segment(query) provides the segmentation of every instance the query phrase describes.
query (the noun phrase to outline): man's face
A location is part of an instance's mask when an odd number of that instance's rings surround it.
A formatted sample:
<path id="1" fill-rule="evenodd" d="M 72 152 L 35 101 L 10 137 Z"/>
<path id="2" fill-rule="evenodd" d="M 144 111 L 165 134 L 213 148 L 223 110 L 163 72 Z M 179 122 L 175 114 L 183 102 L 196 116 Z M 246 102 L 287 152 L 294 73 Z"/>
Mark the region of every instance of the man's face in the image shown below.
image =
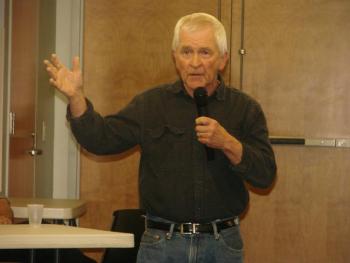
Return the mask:
<path id="1" fill-rule="evenodd" d="M 224 69 L 227 61 L 227 53 L 221 56 L 218 48 L 212 28 L 208 26 L 197 31 L 191 32 L 184 30 L 180 32 L 178 48 L 173 53 L 173 55 L 178 73 L 183 81 L 186 89 L 190 96 L 193 96 L 193 92 L 197 87 L 205 87 L 209 96 L 214 92 L 218 85 L 217 74 Z"/>

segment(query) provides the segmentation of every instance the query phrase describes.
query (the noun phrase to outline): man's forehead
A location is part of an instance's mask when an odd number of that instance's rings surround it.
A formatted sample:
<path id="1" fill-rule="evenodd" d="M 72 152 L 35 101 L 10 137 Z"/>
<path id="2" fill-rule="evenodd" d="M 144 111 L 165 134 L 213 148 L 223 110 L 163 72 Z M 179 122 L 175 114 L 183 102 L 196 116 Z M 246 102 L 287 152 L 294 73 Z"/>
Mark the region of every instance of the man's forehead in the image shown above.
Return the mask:
<path id="1" fill-rule="evenodd" d="M 179 40 L 179 47 L 182 48 L 207 48 L 212 49 L 217 48 L 217 44 L 215 38 L 212 28 L 208 27 L 204 27 L 206 28 L 202 28 L 195 30 L 187 30 L 185 29 L 180 31 Z"/>
<path id="2" fill-rule="evenodd" d="M 207 50 L 212 50 L 213 48 L 213 46 L 197 46 L 187 45 L 183 44 L 183 45 L 180 44 L 179 48 L 182 50 L 204 50 L 202 51 Z"/>
<path id="3" fill-rule="evenodd" d="M 200 26 L 196 27 L 182 27 L 179 33 L 181 38 L 181 35 L 189 36 L 193 36 L 206 35 L 212 37 L 214 37 L 214 30 L 212 26 Z"/>

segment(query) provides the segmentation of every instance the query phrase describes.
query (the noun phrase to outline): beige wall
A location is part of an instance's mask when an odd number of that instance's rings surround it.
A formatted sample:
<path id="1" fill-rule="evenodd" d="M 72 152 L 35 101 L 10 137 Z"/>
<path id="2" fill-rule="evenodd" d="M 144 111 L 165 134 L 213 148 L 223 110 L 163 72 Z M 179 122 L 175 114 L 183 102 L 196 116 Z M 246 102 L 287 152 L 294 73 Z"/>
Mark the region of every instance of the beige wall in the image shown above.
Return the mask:
<path id="1" fill-rule="evenodd" d="M 54 127 L 53 172 L 53 198 L 75 198 L 79 197 L 79 176 L 77 172 L 79 165 L 79 150 L 76 145 L 76 143 L 71 134 L 69 126 L 66 120 L 66 115 L 67 99 L 56 90 L 54 101 Z M 56 41 L 55 46 L 56 52 L 64 64 L 71 67 L 72 57 L 77 55 L 82 58 L 83 24 L 83 0 L 60 0 L 56 2 Z"/>

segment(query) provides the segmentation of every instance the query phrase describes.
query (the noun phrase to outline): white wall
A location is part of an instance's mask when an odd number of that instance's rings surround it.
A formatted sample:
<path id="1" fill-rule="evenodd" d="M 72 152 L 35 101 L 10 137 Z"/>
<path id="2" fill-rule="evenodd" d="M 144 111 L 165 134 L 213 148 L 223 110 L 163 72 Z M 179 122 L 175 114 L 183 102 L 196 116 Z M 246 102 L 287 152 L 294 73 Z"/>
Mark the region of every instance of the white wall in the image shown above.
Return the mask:
<path id="1" fill-rule="evenodd" d="M 78 147 L 72 136 L 65 117 L 66 115 L 67 102 L 66 98 L 56 91 L 54 103 L 55 103 L 54 110 L 54 142 L 53 195 L 54 198 L 75 198 L 79 197 L 79 152 Z M 79 55 L 82 59 L 82 43 L 83 21 L 83 0 L 57 0 L 56 13 L 56 53 L 64 64 L 70 67 L 73 56 Z"/>

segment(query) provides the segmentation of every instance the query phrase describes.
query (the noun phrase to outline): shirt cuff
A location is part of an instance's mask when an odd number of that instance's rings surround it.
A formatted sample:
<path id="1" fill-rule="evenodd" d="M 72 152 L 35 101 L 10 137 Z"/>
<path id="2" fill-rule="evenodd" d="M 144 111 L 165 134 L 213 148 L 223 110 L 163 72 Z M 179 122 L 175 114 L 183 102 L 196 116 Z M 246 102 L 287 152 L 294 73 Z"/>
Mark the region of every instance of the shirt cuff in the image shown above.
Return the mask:
<path id="1" fill-rule="evenodd" d="M 247 148 L 248 148 L 246 144 L 242 143 L 242 159 L 240 163 L 236 165 L 230 163 L 230 169 L 235 172 L 241 173 L 242 174 L 248 171 L 250 167 L 250 161 L 249 154 L 247 150 Z"/>
<path id="2" fill-rule="evenodd" d="M 92 103 L 86 98 L 85 98 L 87 105 L 87 109 L 81 116 L 77 117 L 73 117 L 71 113 L 69 104 L 68 103 L 67 108 L 66 119 L 70 122 L 77 122 L 82 121 L 88 117 L 94 110 Z"/>

